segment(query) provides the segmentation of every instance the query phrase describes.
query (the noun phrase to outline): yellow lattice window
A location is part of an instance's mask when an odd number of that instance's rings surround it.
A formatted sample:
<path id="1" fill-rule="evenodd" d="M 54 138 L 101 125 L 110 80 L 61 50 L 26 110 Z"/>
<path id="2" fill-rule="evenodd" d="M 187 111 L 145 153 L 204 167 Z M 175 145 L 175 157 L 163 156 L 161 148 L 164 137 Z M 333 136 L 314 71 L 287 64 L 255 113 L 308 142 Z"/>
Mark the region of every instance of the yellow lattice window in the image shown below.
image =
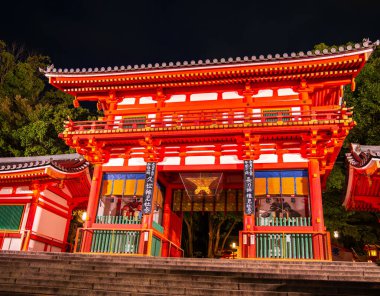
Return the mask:
<path id="1" fill-rule="evenodd" d="M 285 121 L 289 121 L 290 119 L 290 109 L 264 109 L 262 112 L 264 119 L 265 122 L 270 122 Z"/>
<path id="2" fill-rule="evenodd" d="M 122 120 L 123 128 L 145 128 L 146 122 L 146 116 L 124 116 Z"/>

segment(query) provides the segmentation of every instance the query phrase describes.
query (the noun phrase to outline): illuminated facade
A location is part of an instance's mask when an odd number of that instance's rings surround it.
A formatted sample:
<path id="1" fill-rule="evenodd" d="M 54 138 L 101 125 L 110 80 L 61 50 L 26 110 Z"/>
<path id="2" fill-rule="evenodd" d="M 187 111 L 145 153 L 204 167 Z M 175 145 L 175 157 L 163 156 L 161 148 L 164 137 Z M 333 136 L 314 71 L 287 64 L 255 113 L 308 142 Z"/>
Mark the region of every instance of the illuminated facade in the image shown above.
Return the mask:
<path id="1" fill-rule="evenodd" d="M 89 164 L 82 156 L 75 154 L 30 157 L 0 158 L 0 250 L 49 251 L 68 251 L 72 248 L 66 243 L 69 230 L 72 212 L 75 209 L 87 207 L 90 184 Z"/>
<path id="2" fill-rule="evenodd" d="M 95 102 L 105 116 L 94 121 L 66 122 L 61 138 L 95 166 L 88 206 L 88 220 L 78 235 L 76 252 L 141 254 L 160 256 L 181 256 L 182 213 L 186 211 L 235 212 L 243 215 L 243 225 L 239 237 L 239 254 L 244 258 L 331 259 L 329 235 L 324 226 L 321 191 L 333 166 L 345 138 L 354 124 L 351 109 L 345 106 L 343 100 L 343 86 L 349 84 L 355 89 L 355 78 L 377 44 L 366 41 L 361 44 L 328 50 L 287 54 L 212 60 L 87 69 L 57 69 L 50 67 L 43 71 L 52 85 L 73 96 L 75 107 L 84 101 Z"/>
<path id="3" fill-rule="evenodd" d="M 348 179 L 345 199 L 343 205 L 347 210 L 377 212 L 380 212 L 380 146 L 367 146 L 356 144 L 351 144 L 351 152 L 346 154 L 346 158 L 348 163 Z"/>

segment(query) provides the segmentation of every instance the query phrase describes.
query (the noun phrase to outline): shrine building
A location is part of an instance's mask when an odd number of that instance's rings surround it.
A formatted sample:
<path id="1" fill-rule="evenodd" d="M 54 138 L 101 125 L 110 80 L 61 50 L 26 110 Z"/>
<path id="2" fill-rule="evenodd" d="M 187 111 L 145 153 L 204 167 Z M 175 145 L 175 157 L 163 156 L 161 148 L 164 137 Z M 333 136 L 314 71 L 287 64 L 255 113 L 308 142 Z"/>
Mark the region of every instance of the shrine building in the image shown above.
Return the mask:
<path id="1" fill-rule="evenodd" d="M 105 116 L 92 121 L 67 121 L 60 137 L 93 165 L 94 169 L 87 211 L 88 217 L 83 229 L 78 230 L 75 252 L 96 253 L 135 254 L 158 256 L 182 256 L 181 239 L 184 212 L 233 212 L 241 216 L 243 221 L 239 234 L 238 250 L 241 258 L 322 260 L 331 260 L 330 238 L 324 224 L 321 192 L 347 135 L 354 124 L 351 109 L 346 107 L 343 98 L 343 86 L 348 85 L 355 89 L 355 79 L 378 43 L 366 41 L 351 46 L 287 54 L 162 63 L 130 66 L 74 69 L 57 69 L 52 66 L 43 71 L 51 85 L 73 96 L 75 107 L 87 101 L 96 103 Z"/>
<path id="2" fill-rule="evenodd" d="M 361 211 L 380 212 L 380 146 L 366 146 L 352 143 L 351 146 L 351 152 L 346 154 L 346 158 L 348 163 L 348 179 L 345 200 L 344 198 L 343 206 L 348 210 Z"/>
<path id="3" fill-rule="evenodd" d="M 61 252 L 70 250 L 67 239 L 73 209 L 87 208 L 88 197 L 91 183 L 89 172 L 89 163 L 81 156 L 76 154 L 29 157 L 0 158 L 0 250 L 45 251 Z"/>

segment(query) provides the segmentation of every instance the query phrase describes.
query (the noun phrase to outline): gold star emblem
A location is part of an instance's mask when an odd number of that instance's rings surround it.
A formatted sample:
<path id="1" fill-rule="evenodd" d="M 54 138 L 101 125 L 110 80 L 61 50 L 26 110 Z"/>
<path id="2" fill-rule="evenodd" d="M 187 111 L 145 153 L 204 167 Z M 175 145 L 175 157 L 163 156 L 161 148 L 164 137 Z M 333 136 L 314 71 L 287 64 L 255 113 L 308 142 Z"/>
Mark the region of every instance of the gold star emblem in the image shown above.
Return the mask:
<path id="1" fill-rule="evenodd" d="M 218 177 L 206 177 L 202 178 L 187 178 L 185 179 L 192 183 L 197 187 L 194 191 L 195 196 L 196 195 L 200 195 L 203 191 L 206 195 L 211 195 L 211 191 L 210 186 L 214 181 L 218 179 Z"/>

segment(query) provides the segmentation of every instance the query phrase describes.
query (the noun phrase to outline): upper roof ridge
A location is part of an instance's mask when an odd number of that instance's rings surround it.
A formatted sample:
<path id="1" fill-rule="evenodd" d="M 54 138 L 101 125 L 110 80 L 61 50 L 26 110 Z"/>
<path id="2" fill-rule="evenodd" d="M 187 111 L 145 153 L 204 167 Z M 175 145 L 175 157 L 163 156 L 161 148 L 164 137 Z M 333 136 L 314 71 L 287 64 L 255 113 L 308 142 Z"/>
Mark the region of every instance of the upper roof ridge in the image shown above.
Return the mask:
<path id="1" fill-rule="evenodd" d="M 308 58 L 318 56 L 330 56 L 350 52 L 359 51 L 368 48 L 374 48 L 380 44 L 379 40 L 372 42 L 367 38 L 360 43 L 355 43 L 354 45 L 340 46 L 338 48 L 332 47 L 328 49 L 318 50 L 310 50 L 306 52 L 301 51 L 297 53 L 293 52 L 289 54 L 288 53 L 278 54 L 272 54 L 255 56 L 248 57 L 248 56 L 232 58 L 232 57 L 227 58 L 199 60 L 197 61 L 193 60 L 189 61 L 166 62 L 153 64 L 151 63 L 147 64 L 122 66 L 86 68 L 69 68 L 71 69 L 65 68 L 55 68 L 53 64 L 44 69 L 40 69 L 40 71 L 46 74 L 68 74 L 72 75 L 105 73 L 131 72 L 138 71 L 164 69 L 189 68 L 196 67 L 204 67 L 218 65 L 236 64 L 241 65 L 247 63 L 263 62 L 267 61 L 287 60 Z"/>

